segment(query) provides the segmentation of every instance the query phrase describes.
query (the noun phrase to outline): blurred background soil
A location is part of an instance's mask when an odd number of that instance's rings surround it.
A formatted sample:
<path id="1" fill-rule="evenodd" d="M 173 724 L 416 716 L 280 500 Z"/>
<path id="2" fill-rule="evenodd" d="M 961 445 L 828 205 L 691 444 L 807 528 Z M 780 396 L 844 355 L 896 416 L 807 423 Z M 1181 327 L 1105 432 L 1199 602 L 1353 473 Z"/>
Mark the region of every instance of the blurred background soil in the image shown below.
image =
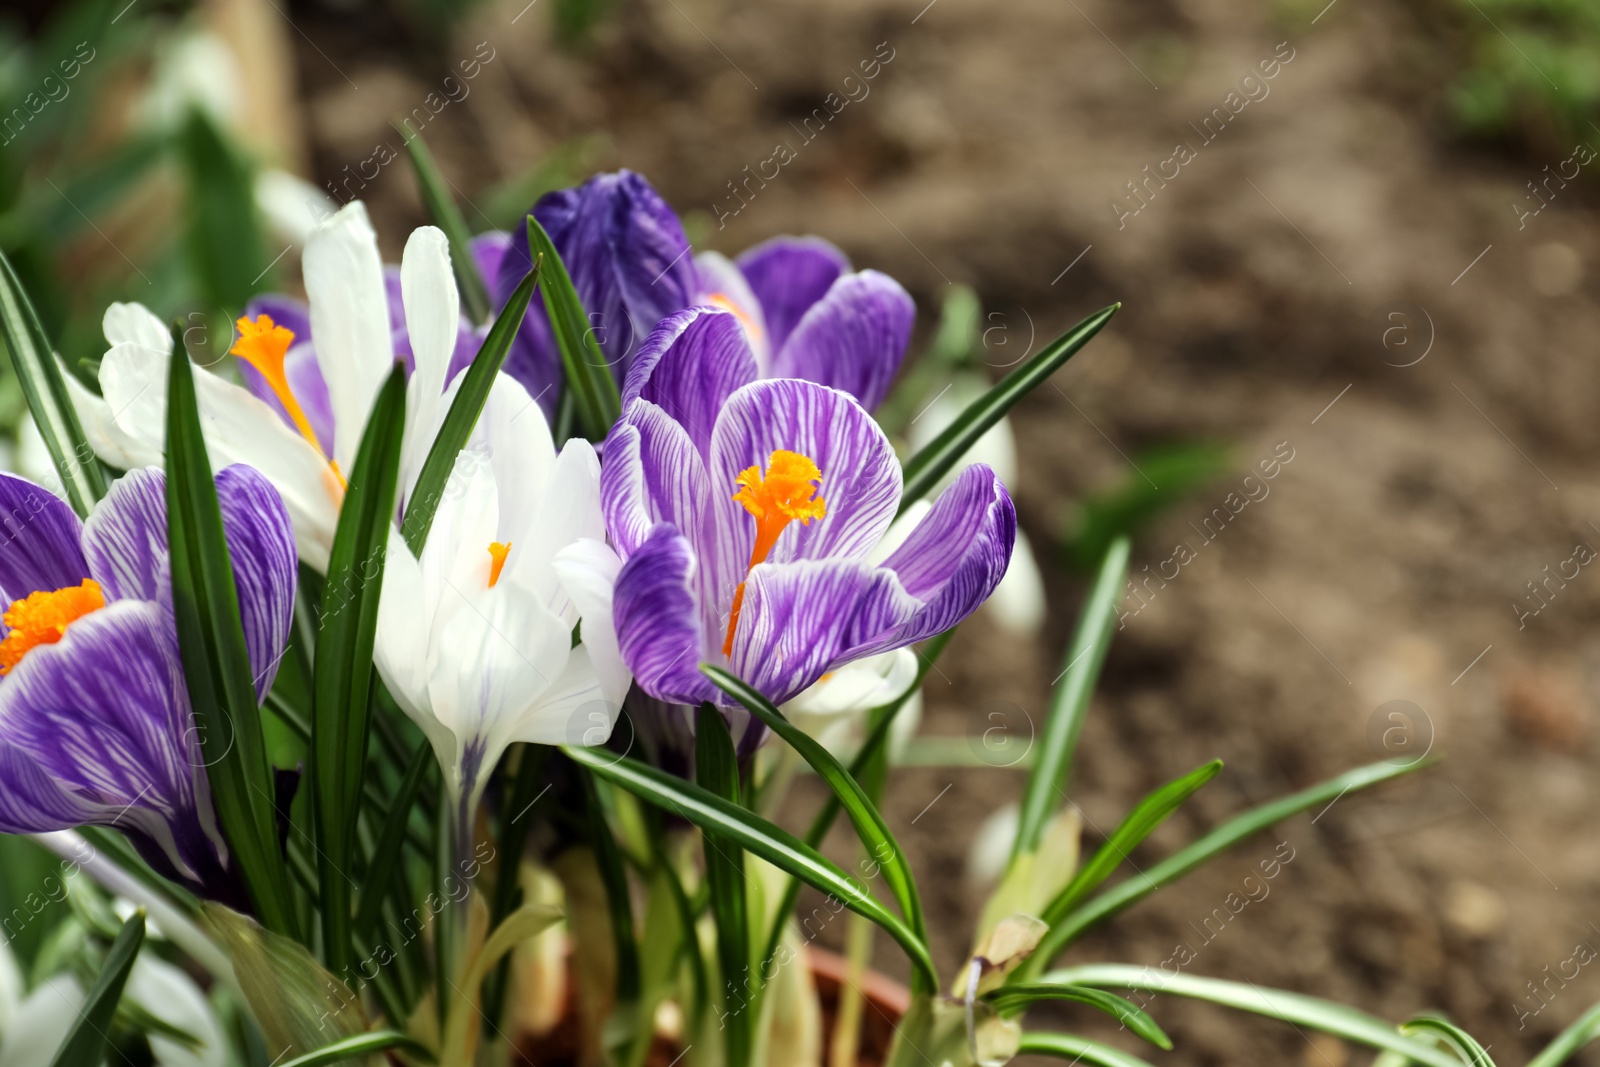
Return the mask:
<path id="1" fill-rule="evenodd" d="M 1132 857 L 1142 867 L 1241 809 L 1385 755 L 1385 732 L 1440 759 L 1413 775 L 1284 823 L 1087 937 L 1069 959 L 1161 964 L 1185 943 L 1197 957 L 1184 970 L 1341 999 L 1393 1020 L 1434 1007 L 1468 1026 L 1504 1063 L 1517 1063 L 1600 997 L 1600 966 L 1529 992 L 1600 935 L 1600 859 L 1593 695 L 1600 670 L 1600 576 L 1575 561 L 1600 549 L 1599 287 L 1593 175 L 1528 190 L 1573 155 L 1573 140 L 1552 123 L 1468 142 L 1446 119 L 1441 68 L 1456 45 L 1427 3 L 1065 0 L 872 0 L 621 0 L 577 49 L 555 47 L 548 0 L 494 0 L 439 28 L 369 6 L 275 5 L 288 22 L 283 125 L 315 183 L 339 183 L 384 144 L 401 153 L 362 189 L 391 261 L 425 215 L 391 120 L 418 107 L 463 60 L 493 52 L 465 96 L 431 117 L 423 132 L 475 227 L 490 225 L 485 190 L 561 152 L 574 170 L 635 168 L 686 216 L 696 244 L 732 254 L 772 234 L 816 232 L 904 283 L 920 304 L 920 347 L 952 282 L 973 286 L 984 301 L 984 349 L 995 376 L 1095 308 L 1124 302 L 1110 327 L 1012 415 L 1023 467 L 1012 491 L 1045 571 L 1052 611 L 1042 634 L 1023 641 L 978 617 L 929 676 L 925 732 L 974 740 L 1000 724 L 1022 751 L 1043 720 L 1085 582 L 1057 557 L 1076 500 L 1141 473 L 1144 450 L 1178 441 L 1229 442 L 1233 467 L 1179 501 L 1135 541 L 1134 577 L 1166 573 L 1180 543 L 1194 558 L 1129 597 L 1069 787 L 1093 846 L 1145 792 L 1215 756 L 1226 771 Z M 1019 768 L 896 770 L 886 806 L 920 873 L 943 971 L 961 962 L 979 898 L 964 876 L 968 847 L 986 817 L 1021 791 Z M 1178 1051 L 1140 1054 L 1170 1064 L 1365 1062 L 1367 1053 L 1218 1008 L 1163 998 L 1152 1009 Z M 1222 925 L 1203 923 L 1275 849 L 1287 861 L 1267 894 Z M 811 140 L 803 123 L 872 58 L 879 73 Z M 1233 512 L 1258 461 L 1287 456 L 1264 494 Z M 1278 72 L 1234 115 L 1241 78 L 1275 58 Z M 742 184 L 783 143 L 794 153 L 775 179 Z M 1088 1011 L 1069 1012 L 1072 1026 L 1124 1043 Z M 797 826 L 818 795 L 801 788 L 789 814 Z M 895 948 L 884 941 L 877 964 L 902 975 Z M 1415 705 L 1403 722 L 1379 707 L 1397 699 Z M 1194 151 L 1170 178 L 1178 142 Z"/>

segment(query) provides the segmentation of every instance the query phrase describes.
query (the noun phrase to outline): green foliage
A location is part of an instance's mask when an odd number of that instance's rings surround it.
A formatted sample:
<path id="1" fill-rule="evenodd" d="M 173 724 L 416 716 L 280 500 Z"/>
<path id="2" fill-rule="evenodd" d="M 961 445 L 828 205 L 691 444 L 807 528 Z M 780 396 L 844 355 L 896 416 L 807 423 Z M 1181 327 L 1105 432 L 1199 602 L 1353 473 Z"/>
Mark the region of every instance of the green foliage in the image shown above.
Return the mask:
<path id="1" fill-rule="evenodd" d="M 86 1067 L 100 1062 L 105 1055 L 113 1017 L 121 1000 L 123 990 L 145 938 L 145 919 L 142 912 L 137 912 L 126 921 L 113 943 L 100 972 L 73 1026 L 52 1060 L 51 1067 Z"/>

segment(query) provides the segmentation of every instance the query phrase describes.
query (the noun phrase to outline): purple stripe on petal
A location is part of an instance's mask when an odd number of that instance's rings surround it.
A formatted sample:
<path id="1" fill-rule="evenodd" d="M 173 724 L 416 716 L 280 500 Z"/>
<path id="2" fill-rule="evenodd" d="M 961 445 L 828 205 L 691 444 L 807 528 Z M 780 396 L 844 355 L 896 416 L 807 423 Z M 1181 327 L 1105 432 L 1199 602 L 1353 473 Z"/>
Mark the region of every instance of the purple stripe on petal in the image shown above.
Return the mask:
<path id="1" fill-rule="evenodd" d="M 620 555 L 626 559 L 639 549 L 658 523 L 668 523 L 697 540 L 702 531 L 710 489 L 704 468 L 684 428 L 650 401 L 635 400 L 607 439 L 605 460 L 601 469 L 601 498 L 608 531 Z"/>
<path id="2" fill-rule="evenodd" d="M 4 601 L 0 609 L 39 590 L 54 590 L 79 584 L 90 574 L 79 543 L 81 523 L 69 505 L 48 490 L 21 477 L 0 472 L 0 595 Z"/>
<path id="3" fill-rule="evenodd" d="M 885 562 L 884 567 L 897 573 L 904 586 L 924 605 L 890 642 L 877 642 L 869 651 L 885 651 L 925 639 L 962 621 L 989 597 L 1006 573 L 1016 537 L 1016 513 L 1006 488 L 988 467 L 976 464 L 969 467 L 942 494 L 906 540 Z"/>
<path id="4" fill-rule="evenodd" d="M 915 318 L 915 305 L 904 289 L 888 275 L 869 270 L 839 278 L 821 300 L 808 309 L 773 360 L 773 377 L 797 377 L 838 388 L 854 395 L 870 411 L 882 402 L 907 350 Z"/>
<path id="5" fill-rule="evenodd" d="M 849 259 L 838 248 L 820 237 L 779 236 L 765 241 L 745 251 L 735 259 L 761 305 L 772 353 L 779 351 L 808 309 L 825 295 L 836 280 L 850 269 Z"/>
<path id="6" fill-rule="evenodd" d="M 99 582 L 108 601 L 127 599 L 166 603 L 170 594 L 167 516 L 164 473 L 158 468 L 145 468 L 129 472 L 117 480 L 85 524 L 82 540 L 90 574 Z"/>
<path id="7" fill-rule="evenodd" d="M 97 806 L 66 790 L 31 756 L 3 740 L 3 728 L 0 728 L 0 833 L 32 833 L 67 829 L 92 821 L 100 811 Z"/>
<path id="8" fill-rule="evenodd" d="M 731 669 L 778 704 L 788 701 L 849 657 L 850 649 L 871 643 L 885 633 L 895 632 L 913 617 L 920 605 L 900 588 L 892 573 L 858 560 L 829 559 L 758 565 L 750 571 L 731 658 Z"/>
<path id="9" fill-rule="evenodd" d="M 747 561 L 754 541 L 754 520 L 733 500 L 738 474 L 752 465 L 765 470 L 774 451 L 788 450 L 811 457 L 822 471 L 819 495 L 826 503 L 826 515 L 805 526 L 795 521 L 784 531 L 769 559 L 776 562 L 829 557 L 862 557 L 877 544 L 893 519 L 902 493 L 902 472 L 888 439 L 865 409 L 847 393 L 793 378 L 755 382 L 738 390 L 726 404 L 714 432 L 710 470 L 711 492 L 722 528 L 717 536 L 728 543 L 735 558 Z"/>
<path id="10" fill-rule="evenodd" d="M 735 390 L 759 378 L 756 363 L 741 326 L 733 313 L 709 307 L 697 307 L 678 312 L 661 321 L 632 360 L 621 399 L 624 410 L 635 398 L 650 401 L 685 428 L 702 458 L 708 460 L 712 433 L 719 412 Z"/>
<path id="11" fill-rule="evenodd" d="M 258 700 L 263 700 L 270 689 L 286 645 L 292 622 L 297 573 L 295 541 L 287 508 L 269 481 L 254 468 L 240 464 L 223 469 L 216 477 L 217 492 L 234 573 L 241 618 Z"/>
<path id="12" fill-rule="evenodd" d="M 620 571 L 615 592 L 614 615 L 622 657 L 641 688 L 658 700 L 691 705 L 719 698 L 720 692 L 697 669 L 706 652 L 706 642 L 694 589 L 695 558 L 688 539 L 671 526 L 663 524 L 654 529 Z"/>

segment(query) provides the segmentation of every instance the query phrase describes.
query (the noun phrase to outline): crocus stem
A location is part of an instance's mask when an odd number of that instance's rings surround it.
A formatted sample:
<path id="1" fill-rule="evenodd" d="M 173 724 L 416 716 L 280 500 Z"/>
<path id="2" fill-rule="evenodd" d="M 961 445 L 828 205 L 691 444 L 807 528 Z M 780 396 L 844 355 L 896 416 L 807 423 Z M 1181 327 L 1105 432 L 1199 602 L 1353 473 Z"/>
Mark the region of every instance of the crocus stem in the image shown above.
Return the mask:
<path id="1" fill-rule="evenodd" d="M 829 1060 L 832 1067 L 854 1067 L 858 1059 L 860 1030 L 864 1006 L 862 984 L 872 947 L 873 923 L 852 911 L 849 916 L 846 937 L 847 964 L 844 982 L 840 989 Z"/>

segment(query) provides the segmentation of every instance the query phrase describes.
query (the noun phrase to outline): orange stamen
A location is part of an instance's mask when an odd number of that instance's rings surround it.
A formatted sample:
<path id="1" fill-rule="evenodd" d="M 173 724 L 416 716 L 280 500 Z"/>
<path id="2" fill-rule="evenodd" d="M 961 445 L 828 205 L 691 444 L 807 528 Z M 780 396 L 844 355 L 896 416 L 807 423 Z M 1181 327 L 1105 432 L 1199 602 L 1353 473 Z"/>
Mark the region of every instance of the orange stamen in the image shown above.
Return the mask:
<path id="1" fill-rule="evenodd" d="M 749 313 L 726 294 L 719 292 L 706 294 L 705 300 L 710 304 L 731 312 L 744 328 L 752 341 L 759 341 L 763 333 L 762 328 Z"/>
<path id="2" fill-rule="evenodd" d="M 489 582 L 490 587 L 495 586 L 499 578 L 512 546 L 512 542 L 493 542 L 488 547 L 488 551 L 491 557 L 491 564 Z"/>
<path id="3" fill-rule="evenodd" d="M 806 526 L 812 520 L 826 517 L 826 502 L 815 495 L 820 487 L 811 483 L 822 480 L 822 473 L 813 459 L 794 452 L 778 450 L 772 453 L 765 475 L 758 466 L 751 466 L 738 475 L 736 482 L 740 489 L 733 499 L 744 507 L 756 520 L 756 535 L 747 571 L 765 560 L 790 522 L 797 520 Z M 745 591 L 745 583 L 741 582 L 735 592 L 723 652 L 730 656 Z"/>
<path id="4" fill-rule="evenodd" d="M 37 591 L 25 598 L 14 601 L 2 617 L 10 632 L 0 644 L 0 675 L 6 674 L 19 663 L 27 652 L 38 645 L 55 643 L 61 639 L 70 624 L 85 615 L 106 606 L 99 583 L 86 578 L 79 586 L 71 586 L 53 591 Z"/>
<path id="5" fill-rule="evenodd" d="M 293 331 L 276 324 L 269 315 L 260 314 L 253 323 L 247 316 L 236 320 L 239 336 L 229 353 L 246 361 L 262 375 L 300 433 L 321 454 L 322 447 L 315 431 L 293 393 L 286 376 L 285 357 L 295 338 Z M 347 482 L 335 463 L 331 465 L 341 488 L 347 487 Z"/>

